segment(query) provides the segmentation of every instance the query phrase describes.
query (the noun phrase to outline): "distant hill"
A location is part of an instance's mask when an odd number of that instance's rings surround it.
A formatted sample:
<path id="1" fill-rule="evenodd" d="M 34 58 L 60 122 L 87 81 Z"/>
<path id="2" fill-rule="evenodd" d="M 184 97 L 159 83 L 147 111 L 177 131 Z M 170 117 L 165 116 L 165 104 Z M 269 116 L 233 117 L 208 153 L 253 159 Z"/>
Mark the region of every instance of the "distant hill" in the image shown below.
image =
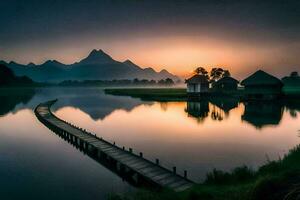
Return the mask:
<path id="1" fill-rule="evenodd" d="M 29 63 L 28 65 L 24 65 L 13 62 L 6 63 L 5 61 L 0 61 L 0 64 L 4 64 L 8 66 L 18 76 L 27 76 L 31 78 L 35 81 L 42 82 L 58 82 L 66 80 L 102 80 L 125 79 L 132 79 L 136 78 L 140 79 L 157 80 L 169 78 L 173 79 L 174 81 L 179 80 L 179 78 L 165 70 L 161 70 L 160 72 L 157 72 L 151 68 L 146 68 L 144 69 L 133 63 L 132 61 L 128 60 L 124 62 L 120 62 L 115 60 L 110 56 L 101 50 L 92 50 L 88 56 L 80 61 L 73 64 L 67 65 L 59 62 L 55 60 L 49 60 L 44 63 L 40 65 L 36 65 L 33 63 Z"/>
<path id="2" fill-rule="evenodd" d="M 2 64 L 0 64 L 0 86 L 19 86 L 30 85 L 34 83 L 31 79 L 26 76 L 21 76 L 19 77 L 15 76 L 14 72 L 9 68 L 6 66 Z"/>

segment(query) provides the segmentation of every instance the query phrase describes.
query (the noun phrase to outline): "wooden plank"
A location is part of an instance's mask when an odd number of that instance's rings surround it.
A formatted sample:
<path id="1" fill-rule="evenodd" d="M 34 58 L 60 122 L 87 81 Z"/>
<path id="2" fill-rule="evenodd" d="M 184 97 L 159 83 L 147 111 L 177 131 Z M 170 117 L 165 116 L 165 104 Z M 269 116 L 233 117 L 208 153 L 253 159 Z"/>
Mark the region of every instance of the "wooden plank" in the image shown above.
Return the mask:
<path id="1" fill-rule="evenodd" d="M 153 180 L 158 181 L 159 181 L 165 178 L 173 176 L 174 175 L 169 172 L 164 173 L 166 174 L 160 175 L 159 175 L 152 177 Z"/>
<path id="2" fill-rule="evenodd" d="M 44 120 L 40 122 L 45 123 L 51 124 L 51 127 L 54 126 L 58 129 L 65 131 L 79 139 L 93 146 L 106 154 L 124 165 L 135 171 L 146 178 L 151 180 L 157 184 L 161 186 L 172 188 L 176 191 L 181 191 L 186 189 L 192 186 L 192 182 L 185 179 L 184 178 L 172 173 L 171 171 L 160 167 L 152 162 L 145 159 L 132 154 L 127 151 L 115 146 L 108 142 L 95 137 L 78 128 L 74 127 L 71 125 L 61 120 L 53 115 L 50 110 L 50 106 L 55 102 L 51 101 L 39 105 L 35 110 L 38 114 L 38 115 L 44 119 Z"/>
<path id="3" fill-rule="evenodd" d="M 173 176 L 170 176 L 170 177 L 162 179 L 158 181 L 161 185 L 165 186 L 172 183 L 179 181 L 177 177 Z"/>

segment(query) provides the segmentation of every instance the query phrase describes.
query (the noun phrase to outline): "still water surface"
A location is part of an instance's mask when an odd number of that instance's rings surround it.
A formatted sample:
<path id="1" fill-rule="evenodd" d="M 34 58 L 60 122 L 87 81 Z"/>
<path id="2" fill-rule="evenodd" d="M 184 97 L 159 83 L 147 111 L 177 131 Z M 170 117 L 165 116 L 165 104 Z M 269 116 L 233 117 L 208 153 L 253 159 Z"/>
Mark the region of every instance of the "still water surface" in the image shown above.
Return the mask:
<path id="1" fill-rule="evenodd" d="M 177 166 L 178 174 L 188 169 L 188 176 L 195 181 L 200 182 L 205 178 L 205 174 L 214 168 L 229 170 L 236 166 L 245 165 L 255 168 L 269 160 L 275 160 L 283 156 L 290 149 L 299 143 L 300 102 L 257 104 L 243 104 L 231 99 L 214 100 L 210 102 L 169 102 L 163 103 L 142 101 L 128 97 L 121 97 L 105 95 L 101 89 L 89 88 L 44 88 L 32 90 L 1 90 L 0 127 L 0 194 L 7 199 L 31 198 L 48 199 L 101 199 L 112 193 L 125 193 L 135 189 L 106 168 L 80 152 L 43 126 L 35 117 L 32 110 L 38 103 L 57 98 L 60 99 L 53 108 L 54 113 L 61 118 L 71 122 L 121 146 L 130 147 L 136 152 L 143 152 L 145 157 L 153 160 L 158 157 L 162 165 L 168 167 Z"/>

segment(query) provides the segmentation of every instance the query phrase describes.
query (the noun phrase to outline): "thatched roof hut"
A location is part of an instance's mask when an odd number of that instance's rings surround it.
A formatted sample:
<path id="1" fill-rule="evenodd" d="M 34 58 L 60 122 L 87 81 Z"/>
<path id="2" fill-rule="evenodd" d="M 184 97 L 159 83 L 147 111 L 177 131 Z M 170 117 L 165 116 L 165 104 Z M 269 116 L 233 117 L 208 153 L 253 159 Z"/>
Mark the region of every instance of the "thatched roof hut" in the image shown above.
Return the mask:
<path id="1" fill-rule="evenodd" d="M 197 74 L 193 76 L 185 81 L 186 84 L 187 82 L 187 92 L 190 93 L 204 93 L 208 92 L 209 86 L 209 82 L 207 77 L 203 75 L 202 75 Z"/>
<path id="2" fill-rule="evenodd" d="M 224 90 L 222 91 L 231 90 L 237 90 L 237 88 L 239 81 L 233 78 L 228 76 L 229 77 L 224 77 L 220 79 L 216 82 L 213 84 L 213 88 L 219 90 Z"/>
<path id="3" fill-rule="evenodd" d="M 245 86 L 245 87 L 252 86 L 275 86 L 282 87 L 282 83 L 281 80 L 261 70 L 259 70 L 257 71 L 242 81 L 241 84 Z"/>
<path id="4" fill-rule="evenodd" d="M 242 85 L 245 86 L 245 98 L 248 99 L 273 99 L 278 97 L 281 93 L 281 91 L 283 84 L 280 79 L 277 78 L 261 70 L 258 70 L 253 74 L 248 77 L 241 82 Z"/>
<path id="5" fill-rule="evenodd" d="M 185 80 L 187 81 L 184 81 L 188 84 L 193 84 L 204 83 L 208 83 L 208 78 L 206 76 L 202 75 L 199 75 L 197 74 L 193 76 Z"/>

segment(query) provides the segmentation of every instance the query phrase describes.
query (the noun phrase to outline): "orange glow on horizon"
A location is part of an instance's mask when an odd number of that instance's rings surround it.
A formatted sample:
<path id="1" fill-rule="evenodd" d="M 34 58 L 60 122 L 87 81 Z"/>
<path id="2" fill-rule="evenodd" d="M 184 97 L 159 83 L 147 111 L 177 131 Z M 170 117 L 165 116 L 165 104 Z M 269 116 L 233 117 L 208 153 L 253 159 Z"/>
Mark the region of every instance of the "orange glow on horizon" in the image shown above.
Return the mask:
<path id="1" fill-rule="evenodd" d="M 32 57 L 37 57 L 41 60 L 32 60 L 38 64 L 42 63 L 46 60 L 50 59 L 54 59 L 67 64 L 77 62 L 86 57 L 92 49 L 102 49 L 114 59 L 121 62 L 128 59 L 143 68 L 151 67 L 157 71 L 165 69 L 174 74 L 184 77 L 190 76 L 192 71 L 197 67 L 201 66 L 205 68 L 209 71 L 212 67 L 222 67 L 231 71 L 232 75 L 238 78 L 244 78 L 244 76 L 260 68 L 271 71 L 272 70 L 278 74 L 283 72 L 288 74 L 281 65 L 297 66 L 297 60 L 285 58 L 287 53 L 286 48 L 279 44 L 270 44 L 250 43 L 242 42 L 237 39 L 236 41 L 227 41 L 223 38 L 212 38 L 200 35 L 198 36 L 161 36 L 122 38 L 110 40 L 96 39 L 90 39 L 84 42 L 79 48 L 71 41 L 63 41 L 59 47 L 55 47 L 47 46 L 47 51 L 41 51 L 40 46 L 32 48 L 33 55 L 23 51 L 24 59 L 28 57 L 26 64 L 30 61 Z M 274 67 L 278 68 L 274 71 Z"/>

